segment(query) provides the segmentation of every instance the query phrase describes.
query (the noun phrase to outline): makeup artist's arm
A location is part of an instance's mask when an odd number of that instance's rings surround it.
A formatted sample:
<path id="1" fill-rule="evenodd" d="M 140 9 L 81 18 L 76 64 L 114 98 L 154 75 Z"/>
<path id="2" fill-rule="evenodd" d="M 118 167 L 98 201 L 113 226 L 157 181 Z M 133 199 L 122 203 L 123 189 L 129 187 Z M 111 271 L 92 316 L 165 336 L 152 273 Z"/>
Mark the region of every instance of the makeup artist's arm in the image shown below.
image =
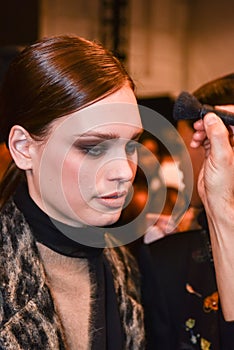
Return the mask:
<path id="1" fill-rule="evenodd" d="M 191 147 L 199 147 L 204 141 L 204 145 L 206 152 L 206 156 L 198 184 L 199 192 L 205 208 L 208 220 L 217 280 L 218 288 L 223 312 L 226 321 L 234 321 L 234 152 L 231 144 L 232 140 L 227 129 L 219 118 L 214 113 L 210 113 L 205 116 L 204 121 L 200 120 L 194 124 L 196 130 L 191 143 Z"/>

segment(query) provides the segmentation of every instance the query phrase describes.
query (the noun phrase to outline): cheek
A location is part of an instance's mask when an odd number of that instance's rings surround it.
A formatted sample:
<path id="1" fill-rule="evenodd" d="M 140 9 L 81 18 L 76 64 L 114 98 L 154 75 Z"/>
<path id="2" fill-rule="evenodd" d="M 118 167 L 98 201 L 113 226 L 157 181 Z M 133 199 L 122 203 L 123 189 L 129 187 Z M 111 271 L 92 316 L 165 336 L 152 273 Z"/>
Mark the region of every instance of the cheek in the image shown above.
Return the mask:
<path id="1" fill-rule="evenodd" d="M 79 159 L 76 159 L 68 155 L 64 161 L 62 167 L 62 173 L 63 183 L 65 184 L 70 181 L 72 181 L 72 183 L 77 182 L 78 178 L 79 170 Z"/>
<path id="2" fill-rule="evenodd" d="M 69 202 L 74 197 L 78 198 L 77 197 L 80 193 L 79 187 L 80 169 L 78 158 L 77 160 L 73 157 L 67 156 L 63 163 L 62 170 L 62 186 L 64 194 L 64 195 Z"/>
<path id="3" fill-rule="evenodd" d="M 92 194 L 95 190 L 96 184 L 96 169 L 94 165 L 89 162 L 85 161 L 83 157 L 75 156 L 70 156 L 68 155 L 63 163 L 62 176 L 62 183 L 64 194 L 66 198 L 70 204 L 76 202 L 85 202 L 89 200 Z"/>

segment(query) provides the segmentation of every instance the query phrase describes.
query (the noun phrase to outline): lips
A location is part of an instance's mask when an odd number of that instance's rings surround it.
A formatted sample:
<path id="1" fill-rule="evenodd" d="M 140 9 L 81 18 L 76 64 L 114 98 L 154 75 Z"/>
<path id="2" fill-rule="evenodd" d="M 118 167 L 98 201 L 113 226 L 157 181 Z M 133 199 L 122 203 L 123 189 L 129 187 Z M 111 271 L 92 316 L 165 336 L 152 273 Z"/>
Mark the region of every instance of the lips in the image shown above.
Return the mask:
<path id="1" fill-rule="evenodd" d="M 116 209 L 122 207 L 123 207 L 125 200 L 127 192 L 125 191 L 121 192 L 116 192 L 108 194 L 105 194 L 101 196 L 97 197 L 98 202 L 106 207 Z"/>

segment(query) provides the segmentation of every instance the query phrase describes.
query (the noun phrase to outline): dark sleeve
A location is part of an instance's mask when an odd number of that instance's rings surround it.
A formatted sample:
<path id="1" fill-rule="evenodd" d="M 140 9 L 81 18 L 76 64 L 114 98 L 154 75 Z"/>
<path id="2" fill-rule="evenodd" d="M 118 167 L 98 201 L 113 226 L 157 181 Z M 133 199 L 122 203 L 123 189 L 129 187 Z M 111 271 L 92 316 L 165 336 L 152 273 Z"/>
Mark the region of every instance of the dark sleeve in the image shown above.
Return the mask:
<path id="1" fill-rule="evenodd" d="M 173 324 L 173 320 L 171 307 L 171 303 L 167 302 L 170 297 L 166 290 L 169 283 L 164 284 L 165 280 L 169 282 L 170 277 L 166 269 L 163 268 L 163 264 L 159 263 L 160 259 L 159 255 L 157 259 L 154 259 L 154 253 L 157 257 L 157 252 L 152 253 L 149 246 L 147 246 L 150 256 L 148 265 L 150 276 L 145 273 L 145 277 L 143 281 L 143 289 L 142 294 L 145 301 L 145 317 L 146 331 L 148 335 L 148 345 L 147 350 L 159 349 L 170 350 L 175 349 L 176 339 L 176 330 Z M 147 294 L 150 289 L 150 295 Z"/>
<path id="2" fill-rule="evenodd" d="M 171 350 L 175 349 L 175 339 L 176 333 L 174 332 L 170 313 L 170 309 L 165 292 L 165 287 L 161 281 L 162 271 L 160 267 L 157 263 L 158 259 L 154 259 L 150 247 L 139 240 L 138 242 L 135 242 L 132 252 L 138 262 L 141 275 L 142 295 L 142 302 L 144 309 L 146 336 L 146 350 Z"/>
<path id="3" fill-rule="evenodd" d="M 188 232 L 184 233 L 178 233 L 167 236 L 146 246 L 142 241 L 138 242 L 133 252 L 138 262 L 141 274 L 142 282 L 142 297 L 145 314 L 145 321 L 147 345 L 147 350 L 173 350 L 177 348 L 185 311 L 185 302 L 186 284 L 188 269 L 188 264 L 191 248 L 197 239 L 198 235 L 193 232 Z"/>

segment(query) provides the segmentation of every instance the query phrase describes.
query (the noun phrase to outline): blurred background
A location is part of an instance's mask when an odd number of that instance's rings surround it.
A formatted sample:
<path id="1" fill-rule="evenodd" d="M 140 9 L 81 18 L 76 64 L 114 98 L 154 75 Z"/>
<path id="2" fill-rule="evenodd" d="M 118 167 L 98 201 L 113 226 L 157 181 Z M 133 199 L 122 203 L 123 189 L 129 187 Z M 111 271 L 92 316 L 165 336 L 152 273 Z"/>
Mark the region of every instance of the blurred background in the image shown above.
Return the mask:
<path id="1" fill-rule="evenodd" d="M 160 113 L 176 126 L 172 119 L 172 110 L 175 97 L 183 90 L 191 92 L 204 83 L 217 77 L 234 71 L 234 4 L 233 0 L 127 0 L 9 0 L 1 1 L 0 20 L 0 82 L 9 63 L 19 50 L 38 39 L 48 35 L 54 35 L 66 33 L 79 35 L 91 40 L 95 40 L 102 43 L 120 58 L 133 78 L 136 85 L 136 93 L 139 103 Z M 160 162 L 170 166 L 165 179 L 168 188 L 176 189 L 179 194 L 179 183 L 174 185 L 173 171 L 171 169 L 171 156 L 158 143 L 156 148 L 155 155 Z M 10 160 L 9 154 L 4 145 L 0 143 L 0 178 Z M 138 181 L 140 199 L 137 203 L 145 203 L 145 193 Z M 171 198 L 167 199 L 167 203 L 175 202 L 175 196 L 173 191 Z M 167 137 L 174 146 L 176 153 L 175 137 Z M 172 155 L 174 159 L 180 161 L 180 153 Z M 164 211 L 168 216 L 168 206 Z M 155 178 L 153 182 L 155 189 Z"/>
<path id="2" fill-rule="evenodd" d="M 15 46 L 23 46 L 43 36 L 62 33 L 74 33 L 88 38 L 100 41 L 117 54 L 125 63 L 129 71 L 135 80 L 137 87 L 137 95 L 141 98 L 163 97 L 162 104 L 182 90 L 192 90 L 212 78 L 234 71 L 234 23 L 233 19 L 234 7 L 234 0 L 192 0 L 80 0 L 9 0 L 1 1 L 0 22 L 0 44 L 1 52 L 5 55 L 7 49 L 11 50 Z"/>

